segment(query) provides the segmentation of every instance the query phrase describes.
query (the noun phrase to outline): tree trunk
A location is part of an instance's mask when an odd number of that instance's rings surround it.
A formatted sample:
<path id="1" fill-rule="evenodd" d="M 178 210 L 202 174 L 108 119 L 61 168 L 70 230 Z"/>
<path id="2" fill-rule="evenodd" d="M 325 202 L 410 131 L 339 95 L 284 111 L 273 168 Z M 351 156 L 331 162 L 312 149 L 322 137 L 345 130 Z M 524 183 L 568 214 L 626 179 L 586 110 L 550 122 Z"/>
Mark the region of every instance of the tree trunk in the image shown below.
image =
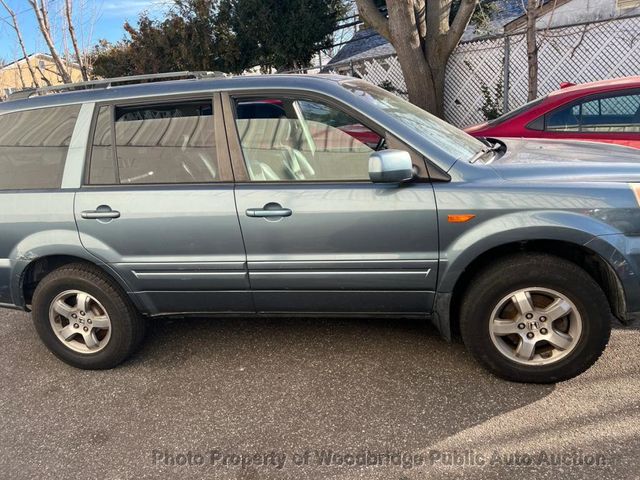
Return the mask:
<path id="1" fill-rule="evenodd" d="M 46 0 L 28 0 L 35 13 L 39 28 L 49 49 L 51 55 L 53 59 L 59 74 L 62 79 L 63 83 L 71 83 L 71 78 L 65 66 L 58 53 L 53 41 L 49 21 L 48 12 L 46 6 Z"/>
<path id="2" fill-rule="evenodd" d="M 536 25 L 538 4 L 538 0 L 528 0 L 527 9 L 527 29 L 526 33 L 527 47 L 528 75 L 528 101 L 534 100 L 538 95 L 538 49 L 536 35 Z"/>
<path id="3" fill-rule="evenodd" d="M 477 0 L 461 0 L 454 18 L 450 21 L 452 5 L 451 0 L 387 0 L 388 18 L 382 14 L 373 0 L 356 0 L 360 16 L 379 33 L 391 42 L 395 49 L 403 74 L 410 102 L 442 118 L 444 117 L 444 97 L 445 73 L 448 60 L 455 49 L 470 20 L 472 14 L 476 6 Z"/>
<path id="4" fill-rule="evenodd" d="M 441 58 L 442 47 L 437 39 L 430 45 L 425 45 L 425 38 L 421 36 L 421 31 L 417 26 L 416 9 L 413 0 L 396 0 L 393 4 L 394 14 L 388 19 L 389 34 L 391 41 L 395 48 L 398 59 L 402 69 L 409 99 L 414 104 L 438 116 L 443 116 L 443 100 L 444 78 L 436 73 L 437 66 L 448 59 Z M 432 59 L 428 52 L 435 55 Z M 408 28 L 409 24 L 413 28 Z"/>

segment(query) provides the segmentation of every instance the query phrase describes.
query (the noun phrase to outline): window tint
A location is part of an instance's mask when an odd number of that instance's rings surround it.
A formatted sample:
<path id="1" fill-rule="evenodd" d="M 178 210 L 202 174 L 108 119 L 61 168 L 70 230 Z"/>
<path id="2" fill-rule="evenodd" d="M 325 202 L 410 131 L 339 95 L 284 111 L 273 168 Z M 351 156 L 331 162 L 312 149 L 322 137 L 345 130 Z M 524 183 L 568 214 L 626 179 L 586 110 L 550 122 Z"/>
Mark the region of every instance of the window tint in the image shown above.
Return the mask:
<path id="1" fill-rule="evenodd" d="M 27 189 L 60 188 L 68 148 L 80 108 L 76 105 L 5 114 L 0 116 L 0 189 Z"/>
<path id="2" fill-rule="evenodd" d="M 112 184 L 116 183 L 116 176 L 113 152 L 112 129 L 112 110 L 109 106 L 100 108 L 95 129 L 90 164 L 89 183 L 94 184 Z"/>
<path id="3" fill-rule="evenodd" d="M 566 107 L 547 114 L 546 123 L 546 129 L 550 131 L 579 131 L 579 107 Z"/>
<path id="4" fill-rule="evenodd" d="M 381 136 L 343 112 L 323 103 L 313 101 L 269 98 L 244 101 L 237 103 L 237 127 L 250 179 L 256 181 L 333 181 L 368 180 L 368 157 L 374 150 L 384 148 L 384 142 Z"/>
<path id="5" fill-rule="evenodd" d="M 136 107 L 116 107 L 115 114 L 116 153 L 120 183 L 142 184 L 147 183 L 196 183 L 217 181 L 218 174 L 212 106 L 211 101 Z"/>
<path id="6" fill-rule="evenodd" d="M 566 131 L 599 132 L 604 133 L 640 133 L 640 93 L 635 94 L 618 95 L 588 100 L 553 112 L 547 116 L 547 130 Z"/>

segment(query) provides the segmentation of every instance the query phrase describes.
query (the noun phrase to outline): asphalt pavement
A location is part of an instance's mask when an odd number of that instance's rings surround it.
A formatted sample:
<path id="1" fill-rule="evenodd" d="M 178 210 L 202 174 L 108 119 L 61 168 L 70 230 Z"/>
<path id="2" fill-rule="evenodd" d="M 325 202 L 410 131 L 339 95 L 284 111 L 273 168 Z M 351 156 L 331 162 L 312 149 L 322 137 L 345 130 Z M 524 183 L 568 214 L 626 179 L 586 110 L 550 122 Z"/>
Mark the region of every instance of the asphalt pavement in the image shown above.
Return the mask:
<path id="1" fill-rule="evenodd" d="M 546 386 L 509 383 L 491 376 L 475 363 L 461 344 L 446 344 L 433 329 L 413 321 L 350 319 L 195 319 L 154 321 L 145 345 L 131 360 L 111 371 L 80 371 L 60 362 L 42 346 L 28 316 L 22 312 L 0 311 L 0 479 L 292 479 L 376 479 L 417 480 L 437 478 L 587 478 L 608 479 L 640 478 L 640 329 L 616 326 L 606 353 L 591 370 L 571 381 Z"/>

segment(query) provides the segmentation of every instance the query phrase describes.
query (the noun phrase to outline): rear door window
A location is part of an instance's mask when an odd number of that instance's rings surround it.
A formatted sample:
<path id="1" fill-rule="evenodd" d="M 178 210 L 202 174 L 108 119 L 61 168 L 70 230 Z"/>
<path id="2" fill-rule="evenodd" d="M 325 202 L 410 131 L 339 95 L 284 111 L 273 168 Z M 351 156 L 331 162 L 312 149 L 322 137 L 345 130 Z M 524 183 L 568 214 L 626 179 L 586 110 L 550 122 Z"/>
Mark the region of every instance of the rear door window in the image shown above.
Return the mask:
<path id="1" fill-rule="evenodd" d="M 60 188 L 68 149 L 80 109 L 80 105 L 72 105 L 11 113 L 0 116 L 0 190 L 19 189 L 47 189 Z"/>
<path id="2" fill-rule="evenodd" d="M 212 100 L 126 107 L 114 106 L 101 107 L 96 121 L 90 164 L 89 183 L 94 184 L 176 184 L 203 183 L 219 181 Z"/>

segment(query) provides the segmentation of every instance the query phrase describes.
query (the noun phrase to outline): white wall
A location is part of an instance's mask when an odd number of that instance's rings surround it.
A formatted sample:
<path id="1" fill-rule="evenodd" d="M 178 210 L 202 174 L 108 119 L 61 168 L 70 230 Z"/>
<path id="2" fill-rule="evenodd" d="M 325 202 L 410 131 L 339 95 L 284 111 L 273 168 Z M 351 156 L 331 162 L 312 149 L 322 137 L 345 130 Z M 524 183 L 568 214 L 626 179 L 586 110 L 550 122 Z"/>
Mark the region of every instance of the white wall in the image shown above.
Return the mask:
<path id="1" fill-rule="evenodd" d="M 537 23 L 538 28 L 542 29 L 550 27 L 568 25 L 578 23 L 610 19 L 616 17 L 640 14 L 640 0 L 635 0 L 631 2 L 637 5 L 633 8 L 620 9 L 618 3 L 629 5 L 629 0 L 573 0 L 556 8 L 539 19 Z"/>

